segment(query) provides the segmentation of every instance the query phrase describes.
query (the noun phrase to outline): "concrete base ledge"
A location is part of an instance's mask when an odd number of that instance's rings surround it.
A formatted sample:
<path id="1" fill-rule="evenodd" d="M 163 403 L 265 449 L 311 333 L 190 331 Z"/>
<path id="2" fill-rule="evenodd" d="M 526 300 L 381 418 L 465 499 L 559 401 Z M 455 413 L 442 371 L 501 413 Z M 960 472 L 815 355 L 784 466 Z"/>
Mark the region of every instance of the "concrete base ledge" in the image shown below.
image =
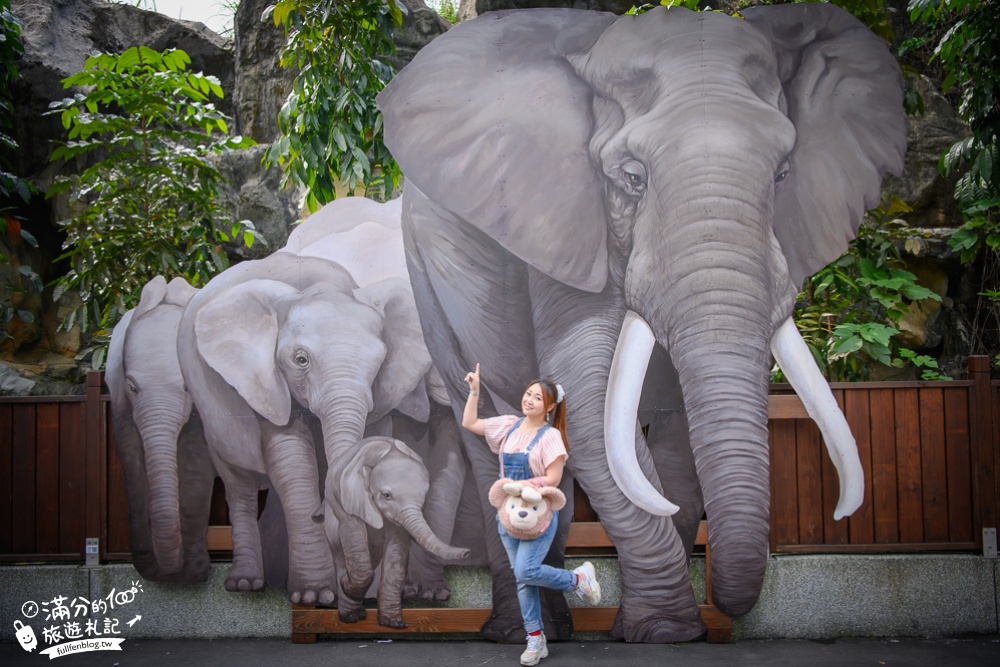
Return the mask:
<path id="1" fill-rule="evenodd" d="M 998 611 L 1000 607 L 1000 562 L 973 555 L 792 555 L 771 557 L 760 599 L 752 611 L 734 623 L 734 639 L 873 637 L 942 637 L 999 634 Z M 82 627 L 87 618 L 116 626 L 120 636 L 131 638 L 171 638 L 290 637 L 290 605 L 281 590 L 252 594 L 227 592 L 223 586 L 228 564 L 216 563 L 206 584 L 183 586 L 143 582 L 130 564 L 113 564 L 91 569 L 70 565 L 13 565 L 0 567 L 0 642 L 14 642 L 14 620 L 32 626 L 41 645 L 43 628 L 66 621 L 45 620 L 59 604 L 66 605 Z M 486 568 L 452 567 L 447 574 L 453 597 L 442 607 L 490 607 L 490 582 Z M 620 598 L 620 577 L 616 558 L 594 558 L 607 604 L 616 605 Z M 697 600 L 704 601 L 704 561 L 696 558 L 690 567 Z M 84 615 L 81 599 L 91 602 L 103 600 L 106 608 Z M 22 615 L 22 606 L 30 600 L 38 604 L 40 613 L 30 619 Z M 581 633 L 580 640 L 609 638 L 604 633 Z M 582 559 L 567 559 L 572 568 Z M 571 606 L 579 603 L 570 595 Z"/>

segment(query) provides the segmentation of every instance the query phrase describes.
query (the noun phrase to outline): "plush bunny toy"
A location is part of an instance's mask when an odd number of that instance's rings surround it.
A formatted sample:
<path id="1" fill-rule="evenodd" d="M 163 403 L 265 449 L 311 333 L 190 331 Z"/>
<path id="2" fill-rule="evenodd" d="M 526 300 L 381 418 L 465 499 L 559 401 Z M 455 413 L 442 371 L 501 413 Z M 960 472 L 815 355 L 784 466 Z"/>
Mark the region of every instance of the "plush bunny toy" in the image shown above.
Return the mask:
<path id="1" fill-rule="evenodd" d="M 497 508 L 500 522 L 509 535 L 518 539 L 531 540 L 538 538 L 551 525 L 552 513 L 564 507 L 566 503 L 566 498 L 559 488 L 548 486 L 537 489 L 529 484 L 502 478 L 493 484 L 488 497 L 492 505 Z"/>

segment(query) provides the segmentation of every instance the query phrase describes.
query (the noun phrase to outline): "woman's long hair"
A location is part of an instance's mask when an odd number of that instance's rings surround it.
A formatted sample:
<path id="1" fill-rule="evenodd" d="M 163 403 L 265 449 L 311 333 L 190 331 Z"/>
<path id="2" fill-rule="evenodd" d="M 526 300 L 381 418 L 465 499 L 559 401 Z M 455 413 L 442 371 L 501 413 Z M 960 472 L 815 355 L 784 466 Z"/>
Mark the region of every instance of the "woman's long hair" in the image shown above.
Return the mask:
<path id="1" fill-rule="evenodd" d="M 545 407 L 555 404 L 555 408 L 551 413 L 551 418 L 549 424 L 560 432 L 567 454 L 569 451 L 569 446 L 568 437 L 566 431 L 566 418 L 567 412 L 565 395 L 561 402 L 557 401 L 557 392 L 556 383 L 551 380 L 545 379 L 536 379 L 531 382 L 525 387 L 525 391 L 534 384 L 538 384 L 541 388 Z"/>

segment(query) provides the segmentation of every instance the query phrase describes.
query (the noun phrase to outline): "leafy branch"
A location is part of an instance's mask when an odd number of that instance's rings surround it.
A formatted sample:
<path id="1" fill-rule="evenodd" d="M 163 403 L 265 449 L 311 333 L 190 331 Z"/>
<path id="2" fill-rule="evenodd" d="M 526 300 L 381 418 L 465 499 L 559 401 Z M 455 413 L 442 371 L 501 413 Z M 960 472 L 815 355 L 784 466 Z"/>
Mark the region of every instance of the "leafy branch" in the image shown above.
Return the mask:
<path id="1" fill-rule="evenodd" d="M 290 93 L 278 116 L 279 139 L 268 148 L 264 161 L 269 165 L 276 163 L 284 167 L 282 186 L 292 184 L 305 188 L 305 202 L 311 211 L 336 198 L 338 194 L 363 188 L 366 194 L 387 196 L 400 182 L 401 172 L 383 142 L 382 116 L 375 99 L 394 74 L 383 58 L 396 52 L 390 37 L 392 27 L 402 25 L 402 11 L 394 0 L 353 0 L 349 3 L 330 0 L 280 0 L 263 13 L 286 31 L 287 43 L 281 54 L 281 65 L 300 69 Z"/>
<path id="2" fill-rule="evenodd" d="M 87 91 L 50 104 L 49 114 L 59 114 L 68 139 L 57 144 L 50 158 L 57 162 L 89 158 L 90 164 L 77 174 L 59 177 L 46 194 L 47 198 L 69 191 L 71 208 L 79 213 L 59 223 L 67 233 L 62 258 L 71 263 L 69 273 L 57 281 L 53 299 L 58 300 L 69 290 L 79 291 L 81 304 L 72 310 L 61 326 L 68 328 L 78 324 L 84 333 L 106 331 L 138 301 L 142 286 L 156 275 L 183 276 L 196 287 L 229 265 L 221 245 L 238 235 L 248 246 L 259 237 L 249 221 L 234 222 L 218 203 L 222 177 L 213 160 L 216 155 L 254 144 L 250 139 L 228 136 L 227 118 L 209 99 L 224 96 L 216 78 L 187 70 L 191 58 L 181 50 L 158 52 L 142 45 L 117 54 L 98 54 L 87 59 L 84 70 L 63 80 L 64 87 Z"/>

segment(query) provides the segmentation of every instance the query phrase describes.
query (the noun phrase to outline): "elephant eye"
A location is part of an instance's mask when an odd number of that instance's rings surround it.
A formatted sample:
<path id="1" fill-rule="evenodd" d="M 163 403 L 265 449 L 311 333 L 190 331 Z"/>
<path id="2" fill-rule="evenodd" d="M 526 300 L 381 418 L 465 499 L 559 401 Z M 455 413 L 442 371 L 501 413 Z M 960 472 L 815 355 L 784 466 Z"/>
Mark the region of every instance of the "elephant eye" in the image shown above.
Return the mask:
<path id="1" fill-rule="evenodd" d="M 382 497 L 387 500 L 391 500 L 393 494 L 389 491 L 384 491 L 380 493 Z"/>
<path id="2" fill-rule="evenodd" d="M 129 391 L 136 395 L 138 393 L 138 389 L 134 384 L 130 383 L 129 382 L 128 386 Z"/>
<path id="3" fill-rule="evenodd" d="M 788 176 L 790 172 L 790 166 L 789 162 L 785 159 L 779 167 L 779 168 L 773 181 L 777 184 L 785 180 Z"/>
<path id="4" fill-rule="evenodd" d="M 309 357 L 305 353 L 301 351 L 297 351 L 293 358 L 295 363 L 299 366 L 304 368 L 309 365 Z"/>
<path id="5" fill-rule="evenodd" d="M 646 170 L 643 164 L 635 160 L 628 160 L 621 165 L 621 175 L 623 188 L 627 194 L 634 196 L 641 196 L 644 192 L 646 188 Z"/>

